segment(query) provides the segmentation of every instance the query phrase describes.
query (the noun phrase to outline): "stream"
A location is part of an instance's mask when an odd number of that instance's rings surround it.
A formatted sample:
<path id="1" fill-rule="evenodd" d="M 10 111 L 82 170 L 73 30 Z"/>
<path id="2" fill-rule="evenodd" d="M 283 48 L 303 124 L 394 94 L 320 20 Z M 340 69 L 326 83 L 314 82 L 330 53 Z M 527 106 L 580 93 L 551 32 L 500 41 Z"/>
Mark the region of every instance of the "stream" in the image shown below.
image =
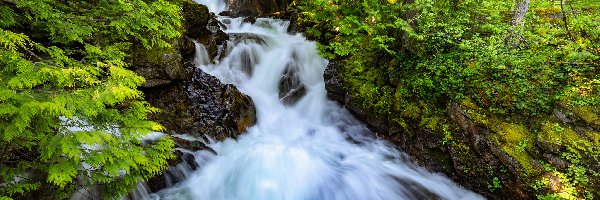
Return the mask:
<path id="1" fill-rule="evenodd" d="M 409 199 L 482 199 L 484 198 L 456 184 L 443 175 L 430 172 L 420 167 L 408 156 L 384 141 L 373 137 L 369 130 L 346 110 L 327 98 L 323 76 L 328 61 L 319 56 L 314 42 L 308 41 L 300 34 L 288 34 L 289 21 L 259 17 L 254 24 L 244 23 L 242 18 L 218 18 L 227 28 L 224 32 L 237 37 L 231 37 L 221 58 L 210 64 L 203 46 L 197 43 L 196 65 L 204 71 L 218 78 L 221 82 L 235 85 L 238 89 L 252 98 L 257 110 L 257 123 L 238 138 L 221 141 L 207 142 L 207 146 L 215 150 L 192 152 L 199 167 L 194 171 L 186 172 L 185 180 L 157 193 L 146 195 L 146 199 L 253 200 L 317 200 L 356 199 L 360 200 Z M 215 14 L 225 9 L 226 3 L 215 0 L 198 0 L 199 3 L 207 4 Z"/>

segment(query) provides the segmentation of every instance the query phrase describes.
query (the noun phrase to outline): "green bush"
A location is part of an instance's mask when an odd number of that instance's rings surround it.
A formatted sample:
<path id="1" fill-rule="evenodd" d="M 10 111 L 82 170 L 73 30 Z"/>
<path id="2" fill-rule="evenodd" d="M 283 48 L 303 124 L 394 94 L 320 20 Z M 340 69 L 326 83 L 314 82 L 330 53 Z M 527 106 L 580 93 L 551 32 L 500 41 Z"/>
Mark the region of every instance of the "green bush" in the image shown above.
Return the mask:
<path id="1" fill-rule="evenodd" d="M 61 199 L 67 198 L 78 189 L 99 185 L 105 198 L 117 198 L 127 193 L 138 181 L 147 179 L 166 168 L 167 160 L 173 157 L 173 142 L 169 137 L 150 143 L 144 143 L 140 140 L 150 132 L 162 130 L 162 126 L 146 119 L 147 115 L 159 111 L 143 100 L 143 94 L 136 89 L 145 80 L 128 69 L 125 60 L 133 43 L 140 44 L 148 49 L 170 47 L 169 41 L 180 36 L 180 8 L 163 0 L 147 1 L 138 0 L 122 1 L 113 0 L 95 1 L 8 0 L 0 2 L 0 103 L 0 198 L 12 197 L 19 198 L 41 198 L 34 195 L 42 195 L 46 198 Z"/>

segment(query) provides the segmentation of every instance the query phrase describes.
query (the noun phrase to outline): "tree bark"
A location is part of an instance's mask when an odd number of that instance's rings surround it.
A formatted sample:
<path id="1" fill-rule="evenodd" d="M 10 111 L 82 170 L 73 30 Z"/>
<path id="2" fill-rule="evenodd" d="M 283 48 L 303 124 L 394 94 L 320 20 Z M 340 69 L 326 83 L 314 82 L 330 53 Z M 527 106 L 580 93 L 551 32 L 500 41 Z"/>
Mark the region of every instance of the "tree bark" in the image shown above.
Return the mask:
<path id="1" fill-rule="evenodd" d="M 515 12 L 513 16 L 511 24 L 514 26 L 519 26 L 524 24 L 524 19 L 529 7 L 530 0 L 526 0 L 519 2 L 516 7 Z"/>

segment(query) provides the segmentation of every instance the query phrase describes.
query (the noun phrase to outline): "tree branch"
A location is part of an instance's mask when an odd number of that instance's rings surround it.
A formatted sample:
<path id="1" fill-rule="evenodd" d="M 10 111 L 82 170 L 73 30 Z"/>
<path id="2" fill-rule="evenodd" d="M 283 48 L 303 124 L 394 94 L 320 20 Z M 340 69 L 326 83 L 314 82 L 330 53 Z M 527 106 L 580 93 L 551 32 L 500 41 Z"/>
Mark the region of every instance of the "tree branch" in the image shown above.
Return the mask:
<path id="1" fill-rule="evenodd" d="M 35 54 L 35 53 L 28 49 L 26 49 L 24 50 L 30 54 L 30 55 L 34 57 L 40 61 L 44 61 L 44 59 L 43 59 Z"/>

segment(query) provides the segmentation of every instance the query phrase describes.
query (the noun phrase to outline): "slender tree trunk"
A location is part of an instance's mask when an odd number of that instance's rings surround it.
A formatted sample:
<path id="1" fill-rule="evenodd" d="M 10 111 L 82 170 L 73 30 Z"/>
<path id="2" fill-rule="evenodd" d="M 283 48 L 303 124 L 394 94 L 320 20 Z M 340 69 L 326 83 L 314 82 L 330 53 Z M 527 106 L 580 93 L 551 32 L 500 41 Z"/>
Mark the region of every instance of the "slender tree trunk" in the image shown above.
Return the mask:
<path id="1" fill-rule="evenodd" d="M 524 26 L 525 22 L 525 17 L 528 11 L 530 0 L 523 0 L 519 2 L 518 2 L 515 9 L 511 23 L 512 27 L 509 29 L 509 33 L 505 40 L 509 46 L 513 49 L 518 47 L 522 44 L 521 43 L 525 41 L 523 37 L 518 33 L 514 30 L 519 27 Z"/>
<path id="2" fill-rule="evenodd" d="M 564 1 L 566 0 L 560 0 L 560 5 L 561 11 L 563 16 L 562 17 L 563 23 L 564 21 L 564 26 L 570 38 L 573 39 L 573 37 L 569 29 L 568 25 L 567 14 L 564 9 Z"/>
<path id="3" fill-rule="evenodd" d="M 515 12 L 512 19 L 512 22 L 511 22 L 513 26 L 519 26 L 524 25 L 524 19 L 529 7 L 530 0 L 525 0 L 520 2 L 519 2 L 516 7 Z"/>

